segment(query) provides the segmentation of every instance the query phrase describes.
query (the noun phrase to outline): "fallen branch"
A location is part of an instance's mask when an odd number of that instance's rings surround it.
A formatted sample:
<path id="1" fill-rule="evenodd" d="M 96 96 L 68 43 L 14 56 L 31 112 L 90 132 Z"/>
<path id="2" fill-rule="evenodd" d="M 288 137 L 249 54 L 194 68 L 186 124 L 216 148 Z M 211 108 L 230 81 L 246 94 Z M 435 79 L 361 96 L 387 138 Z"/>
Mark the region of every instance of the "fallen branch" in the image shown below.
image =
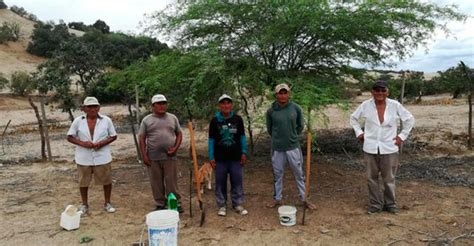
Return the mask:
<path id="1" fill-rule="evenodd" d="M 408 241 L 404 239 L 397 239 L 392 241 L 388 243 L 387 242 L 387 246 L 389 246 L 395 244 L 399 242 L 402 242 L 403 241 L 408 243 Z"/>

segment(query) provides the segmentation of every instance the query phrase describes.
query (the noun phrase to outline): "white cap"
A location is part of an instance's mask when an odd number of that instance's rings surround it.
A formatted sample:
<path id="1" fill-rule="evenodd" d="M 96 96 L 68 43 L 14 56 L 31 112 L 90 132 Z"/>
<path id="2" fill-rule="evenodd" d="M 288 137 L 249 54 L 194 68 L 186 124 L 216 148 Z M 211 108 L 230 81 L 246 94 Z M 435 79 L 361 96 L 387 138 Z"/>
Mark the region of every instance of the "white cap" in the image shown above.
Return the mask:
<path id="1" fill-rule="evenodd" d="M 285 83 L 282 83 L 275 86 L 275 93 L 279 93 L 280 91 L 284 89 L 289 92 L 290 92 L 290 90 L 289 86 Z"/>
<path id="2" fill-rule="evenodd" d="M 228 95 L 227 94 L 223 94 L 223 95 L 219 97 L 218 102 L 219 104 L 222 100 L 226 99 L 231 101 L 232 103 L 232 98 Z"/>
<path id="3" fill-rule="evenodd" d="M 83 106 L 99 105 L 100 105 L 97 99 L 98 98 L 92 97 L 87 97 L 84 99 Z"/>
<path id="4" fill-rule="evenodd" d="M 165 96 L 161 94 L 157 94 L 153 96 L 151 100 L 152 105 L 153 104 L 159 102 L 167 102 L 167 100 Z"/>

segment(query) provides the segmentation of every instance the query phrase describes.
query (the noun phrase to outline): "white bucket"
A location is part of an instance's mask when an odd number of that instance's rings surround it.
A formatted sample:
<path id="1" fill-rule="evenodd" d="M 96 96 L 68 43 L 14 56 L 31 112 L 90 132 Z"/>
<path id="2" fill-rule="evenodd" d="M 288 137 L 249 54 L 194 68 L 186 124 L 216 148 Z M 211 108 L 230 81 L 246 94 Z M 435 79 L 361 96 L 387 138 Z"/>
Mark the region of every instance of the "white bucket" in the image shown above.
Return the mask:
<path id="1" fill-rule="evenodd" d="M 65 210 L 65 211 L 61 213 L 60 226 L 67 230 L 73 230 L 78 229 L 80 225 L 80 221 L 81 213 L 77 211 L 77 208 L 73 205 L 68 205 Z"/>
<path id="2" fill-rule="evenodd" d="M 148 227 L 148 234 L 149 246 L 176 246 L 177 244 L 178 227 L 179 217 L 179 212 L 172 210 L 160 210 L 158 211 L 151 212 L 146 215 L 146 223 Z"/>
<path id="3" fill-rule="evenodd" d="M 279 214 L 280 224 L 286 226 L 292 226 L 296 224 L 296 214 L 297 210 L 296 207 L 292 206 L 288 206 L 284 205 L 286 206 L 280 206 L 278 209 Z"/>

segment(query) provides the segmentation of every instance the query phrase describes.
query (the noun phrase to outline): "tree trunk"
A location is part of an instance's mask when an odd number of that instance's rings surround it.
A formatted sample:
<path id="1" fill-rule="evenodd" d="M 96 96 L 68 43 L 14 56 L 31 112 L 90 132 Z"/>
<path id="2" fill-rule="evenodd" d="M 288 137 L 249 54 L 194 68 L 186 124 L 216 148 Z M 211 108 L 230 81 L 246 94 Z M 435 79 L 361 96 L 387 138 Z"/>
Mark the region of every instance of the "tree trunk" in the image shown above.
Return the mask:
<path id="1" fill-rule="evenodd" d="M 137 153 L 137 158 L 141 163 L 142 161 L 142 157 L 140 151 L 139 145 L 138 142 L 134 125 L 135 123 L 134 116 L 131 108 L 131 104 L 128 104 L 129 118 L 130 119 L 129 121 L 130 123 L 133 136 L 133 138 Z"/>
<path id="2" fill-rule="evenodd" d="M 42 121 L 39 113 L 38 108 L 33 102 L 31 96 L 28 96 L 28 100 L 35 113 L 36 118 L 37 118 L 40 136 L 41 138 L 41 152 L 42 160 L 44 161 L 47 159 L 45 147 L 45 139 L 43 129 Z"/>
<path id="3" fill-rule="evenodd" d="M 51 149 L 49 136 L 48 129 L 47 119 L 44 106 L 45 104 L 44 99 L 45 101 L 45 96 L 41 96 L 41 99 L 40 104 L 42 113 L 43 121 L 43 125 L 45 141 L 46 141 L 47 153 L 48 161 L 52 161 L 52 153 Z"/>
<path id="4" fill-rule="evenodd" d="M 472 137 L 472 119 L 473 121 L 472 114 L 472 96 L 473 92 L 472 89 L 468 97 L 469 109 L 469 118 L 468 129 L 468 149 L 471 150 L 472 150 L 472 146 L 473 142 Z"/>
<path id="5" fill-rule="evenodd" d="M 68 111 L 69 118 L 72 123 L 74 120 L 74 116 L 70 107 L 67 111 Z"/>
<path id="6" fill-rule="evenodd" d="M 254 140 L 253 135 L 252 118 L 250 115 L 248 108 L 249 106 L 248 101 L 243 92 L 242 91 L 241 87 L 238 85 L 237 84 L 238 90 L 238 92 L 244 103 L 244 113 L 247 119 L 247 130 L 249 135 L 250 155 L 251 156 L 255 155 L 254 154 Z"/>

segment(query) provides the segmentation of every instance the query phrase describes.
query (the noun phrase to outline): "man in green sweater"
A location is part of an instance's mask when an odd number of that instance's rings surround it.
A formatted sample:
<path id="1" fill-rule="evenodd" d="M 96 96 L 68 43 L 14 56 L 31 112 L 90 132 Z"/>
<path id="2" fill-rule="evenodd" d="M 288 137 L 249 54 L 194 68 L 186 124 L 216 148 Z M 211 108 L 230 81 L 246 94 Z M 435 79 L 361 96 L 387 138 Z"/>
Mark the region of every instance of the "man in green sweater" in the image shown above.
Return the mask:
<path id="1" fill-rule="evenodd" d="M 301 201 L 304 201 L 305 187 L 305 179 L 303 169 L 303 158 L 299 142 L 299 135 L 303 131 L 304 125 L 304 121 L 302 111 L 299 105 L 290 101 L 290 89 L 288 84 L 279 84 L 275 87 L 276 99 L 266 113 L 266 120 L 267 132 L 270 134 L 272 142 L 272 163 L 274 179 L 274 193 L 273 200 L 265 206 L 272 208 L 282 203 L 283 178 L 285 165 L 288 163 L 294 175 Z M 315 209 L 315 205 L 311 203 L 307 202 L 308 209 Z"/>

